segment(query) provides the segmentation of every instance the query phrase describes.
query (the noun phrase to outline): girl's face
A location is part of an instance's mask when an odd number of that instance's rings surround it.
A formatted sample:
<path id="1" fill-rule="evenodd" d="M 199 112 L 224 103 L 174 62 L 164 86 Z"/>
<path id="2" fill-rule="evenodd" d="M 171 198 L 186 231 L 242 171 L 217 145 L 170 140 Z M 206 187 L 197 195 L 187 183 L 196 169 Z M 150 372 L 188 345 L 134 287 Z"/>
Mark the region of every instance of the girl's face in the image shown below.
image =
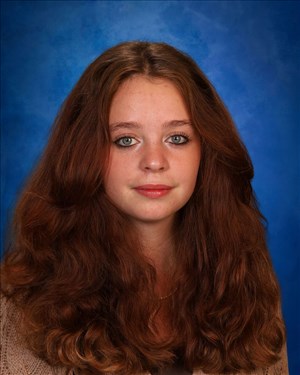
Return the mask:
<path id="1" fill-rule="evenodd" d="M 200 141 L 191 123 L 183 99 L 174 85 L 166 79 L 149 79 L 143 76 L 135 76 L 125 81 L 119 88 L 113 99 L 110 111 L 109 120 L 110 131 L 112 142 L 108 169 L 104 182 L 106 193 L 117 207 L 135 221 L 153 223 L 172 219 L 178 210 L 186 204 L 194 190 L 200 162 Z"/>

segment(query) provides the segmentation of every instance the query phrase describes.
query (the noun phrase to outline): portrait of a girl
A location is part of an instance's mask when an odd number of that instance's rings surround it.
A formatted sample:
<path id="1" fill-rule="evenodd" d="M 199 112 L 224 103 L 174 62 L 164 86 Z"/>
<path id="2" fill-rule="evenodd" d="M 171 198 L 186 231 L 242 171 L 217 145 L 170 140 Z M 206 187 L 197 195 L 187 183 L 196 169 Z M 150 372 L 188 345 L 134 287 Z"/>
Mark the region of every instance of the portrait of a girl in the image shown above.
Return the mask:
<path id="1" fill-rule="evenodd" d="M 1 289 L 2 345 L 1 374 L 12 375 L 24 374 L 39 375 L 62 374 L 85 375 L 105 374 L 120 375 L 147 374 L 229 374 L 288 375 L 285 341 L 285 326 L 282 318 L 279 288 L 267 247 L 263 214 L 259 210 L 251 184 L 254 173 L 251 160 L 228 111 L 213 86 L 191 57 L 167 44 L 134 41 L 119 44 L 105 51 L 87 68 L 63 104 L 57 116 L 49 141 L 37 166 L 25 185 L 15 210 L 11 242 L 2 263 Z"/>

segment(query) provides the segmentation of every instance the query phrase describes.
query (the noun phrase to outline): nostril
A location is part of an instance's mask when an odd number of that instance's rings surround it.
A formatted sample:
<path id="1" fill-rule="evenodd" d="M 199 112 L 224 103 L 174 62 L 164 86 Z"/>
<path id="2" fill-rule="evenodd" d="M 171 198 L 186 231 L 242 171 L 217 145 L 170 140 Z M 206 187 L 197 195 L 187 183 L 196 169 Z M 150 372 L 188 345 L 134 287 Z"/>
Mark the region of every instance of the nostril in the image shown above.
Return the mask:
<path id="1" fill-rule="evenodd" d="M 168 161 L 165 154 L 162 149 L 154 148 L 153 149 L 147 148 L 141 156 L 140 163 L 140 168 L 146 171 L 162 171 L 168 168 Z"/>
<path id="2" fill-rule="evenodd" d="M 166 169 L 166 166 L 162 165 L 145 165 L 144 168 L 145 170 L 152 171 L 162 171 Z"/>

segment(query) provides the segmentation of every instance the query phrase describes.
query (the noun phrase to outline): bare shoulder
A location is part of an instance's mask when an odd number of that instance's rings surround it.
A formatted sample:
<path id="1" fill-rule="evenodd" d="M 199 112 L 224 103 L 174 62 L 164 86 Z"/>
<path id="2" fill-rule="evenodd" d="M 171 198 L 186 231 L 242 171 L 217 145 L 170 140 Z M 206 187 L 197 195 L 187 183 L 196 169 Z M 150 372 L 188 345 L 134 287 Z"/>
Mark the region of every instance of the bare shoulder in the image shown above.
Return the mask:
<path id="1" fill-rule="evenodd" d="M 16 306 L 1 293 L 0 296 L 0 310 L 1 332 L 0 352 L 1 354 L 0 375 L 65 375 L 66 371 L 62 369 L 53 368 L 29 351 L 23 341 L 18 332 L 18 328 L 20 325 L 21 315 Z"/>

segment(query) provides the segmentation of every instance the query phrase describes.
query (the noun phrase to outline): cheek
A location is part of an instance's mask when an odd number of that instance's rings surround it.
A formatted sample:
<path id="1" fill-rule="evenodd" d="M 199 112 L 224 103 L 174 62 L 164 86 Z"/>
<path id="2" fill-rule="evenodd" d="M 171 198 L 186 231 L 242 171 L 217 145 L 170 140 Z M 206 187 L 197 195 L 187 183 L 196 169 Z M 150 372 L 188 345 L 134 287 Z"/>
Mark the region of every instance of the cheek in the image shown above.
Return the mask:
<path id="1" fill-rule="evenodd" d="M 104 179 L 104 187 L 107 193 L 117 191 L 120 186 L 125 183 L 127 177 L 130 170 L 130 164 L 127 159 L 123 156 L 112 152 L 110 156 L 109 162 L 106 175 Z"/>
<path id="2" fill-rule="evenodd" d="M 200 166 L 201 161 L 200 158 L 200 154 L 197 159 L 197 160 L 194 161 L 194 166 L 193 171 L 195 178 L 197 178 Z"/>
<path id="3" fill-rule="evenodd" d="M 197 180 L 200 164 L 200 160 L 195 162 L 191 165 L 189 176 L 187 176 L 187 183 L 189 186 L 190 193 L 192 194 L 196 186 Z"/>
<path id="4" fill-rule="evenodd" d="M 196 180 L 200 166 L 200 153 L 197 149 L 196 152 L 192 152 L 185 160 L 182 160 L 182 162 L 180 166 L 180 170 L 183 176 L 185 176 L 185 180 L 191 184 L 194 184 Z"/>
<path id="5" fill-rule="evenodd" d="M 119 169 L 117 168 L 111 167 L 108 171 L 106 176 L 104 180 L 104 186 L 107 193 L 111 192 L 117 189 L 118 189 L 118 187 L 122 181 L 122 176 Z"/>
<path id="6" fill-rule="evenodd" d="M 118 174 L 115 172 L 117 172 L 116 169 L 112 163 L 110 158 L 109 164 L 104 178 L 104 188 L 107 194 L 110 195 L 110 193 L 114 186 L 118 186 L 118 184 L 116 182 Z"/>

